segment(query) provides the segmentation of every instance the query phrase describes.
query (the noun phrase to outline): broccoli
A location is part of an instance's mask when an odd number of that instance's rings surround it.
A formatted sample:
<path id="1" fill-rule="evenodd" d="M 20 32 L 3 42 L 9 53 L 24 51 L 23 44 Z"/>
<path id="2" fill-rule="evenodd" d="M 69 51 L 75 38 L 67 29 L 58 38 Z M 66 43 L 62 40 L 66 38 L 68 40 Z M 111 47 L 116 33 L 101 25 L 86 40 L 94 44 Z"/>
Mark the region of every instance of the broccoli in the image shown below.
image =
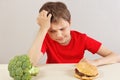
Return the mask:
<path id="1" fill-rule="evenodd" d="M 28 55 L 18 55 L 20 56 L 16 56 L 12 59 L 10 61 L 8 65 L 8 67 L 9 75 L 15 80 L 31 80 L 32 77 L 37 75 L 39 72 L 39 68 L 32 65 L 31 61 L 30 63 L 30 57 L 29 59 Z"/>

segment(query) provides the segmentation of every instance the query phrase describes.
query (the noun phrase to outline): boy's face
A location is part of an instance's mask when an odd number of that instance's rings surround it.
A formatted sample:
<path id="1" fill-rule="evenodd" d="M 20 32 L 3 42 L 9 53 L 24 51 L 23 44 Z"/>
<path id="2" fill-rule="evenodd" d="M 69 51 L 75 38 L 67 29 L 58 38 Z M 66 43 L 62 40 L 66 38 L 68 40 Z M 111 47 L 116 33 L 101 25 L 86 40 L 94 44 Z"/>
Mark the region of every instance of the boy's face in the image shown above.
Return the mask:
<path id="1" fill-rule="evenodd" d="M 57 42 L 62 45 L 66 45 L 70 42 L 71 38 L 70 31 L 70 23 L 69 22 L 64 20 L 65 19 L 60 19 L 59 23 L 51 23 L 51 27 L 50 28 L 48 31 L 48 33 L 52 40 L 56 41 Z"/>

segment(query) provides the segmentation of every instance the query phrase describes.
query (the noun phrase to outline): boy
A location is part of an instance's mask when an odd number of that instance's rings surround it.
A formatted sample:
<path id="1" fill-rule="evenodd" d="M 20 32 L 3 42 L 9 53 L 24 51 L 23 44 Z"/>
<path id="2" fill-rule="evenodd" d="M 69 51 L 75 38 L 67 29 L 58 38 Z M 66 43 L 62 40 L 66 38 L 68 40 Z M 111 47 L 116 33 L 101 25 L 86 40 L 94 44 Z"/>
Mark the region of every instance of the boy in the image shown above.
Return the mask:
<path id="1" fill-rule="evenodd" d="M 113 63 L 120 62 L 120 58 L 119 56 L 103 46 L 102 43 L 88 36 L 87 35 L 76 31 L 70 30 L 71 20 L 71 16 L 69 11 L 67 7 L 64 3 L 60 2 L 46 2 L 41 8 L 38 15 L 37 22 L 40 27 L 40 28 L 36 37 L 35 41 L 34 41 L 32 46 L 29 51 L 29 56 L 33 65 L 37 65 L 37 64 L 39 60 L 44 54 L 46 51 L 47 55 L 47 63 L 77 63 L 81 61 L 85 61 L 96 66 Z M 90 60 L 84 59 L 84 54 L 85 50 L 87 50 L 94 54 L 96 53 L 97 54 L 101 56 L 102 56 L 102 58 L 94 60 Z"/>

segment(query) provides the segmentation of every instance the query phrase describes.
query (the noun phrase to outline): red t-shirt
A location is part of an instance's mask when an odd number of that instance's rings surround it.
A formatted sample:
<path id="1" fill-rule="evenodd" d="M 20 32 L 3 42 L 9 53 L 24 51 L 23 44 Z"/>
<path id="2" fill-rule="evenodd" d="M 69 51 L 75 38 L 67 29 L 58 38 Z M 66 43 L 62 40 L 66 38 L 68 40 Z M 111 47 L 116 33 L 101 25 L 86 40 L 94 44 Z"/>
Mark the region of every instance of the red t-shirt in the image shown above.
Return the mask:
<path id="1" fill-rule="evenodd" d="M 72 37 L 70 38 L 72 38 L 69 44 L 65 46 L 61 45 L 58 43 L 54 41 L 50 38 L 48 34 L 47 34 L 43 43 L 41 51 L 44 53 L 46 52 L 47 54 L 47 63 L 77 63 L 83 58 L 85 50 L 87 50 L 94 54 L 95 53 L 97 52 L 101 45 L 101 43 L 89 37 L 85 34 L 75 31 L 71 31 L 71 33 L 70 33 Z"/>

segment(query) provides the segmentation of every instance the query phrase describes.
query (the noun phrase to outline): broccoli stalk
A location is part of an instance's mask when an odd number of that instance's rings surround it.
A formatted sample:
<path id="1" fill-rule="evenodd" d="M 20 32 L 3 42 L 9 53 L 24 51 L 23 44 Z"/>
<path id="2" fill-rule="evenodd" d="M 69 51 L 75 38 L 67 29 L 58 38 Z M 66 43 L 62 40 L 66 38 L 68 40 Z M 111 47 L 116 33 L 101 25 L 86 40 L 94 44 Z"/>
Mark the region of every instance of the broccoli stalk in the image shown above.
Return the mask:
<path id="1" fill-rule="evenodd" d="M 12 59 L 10 61 L 8 65 L 8 70 L 11 77 L 15 80 L 31 80 L 32 77 L 37 75 L 39 72 L 39 68 L 32 65 L 30 61 L 30 57 L 29 59 L 28 55 L 19 55 L 21 56 L 16 56 Z"/>

